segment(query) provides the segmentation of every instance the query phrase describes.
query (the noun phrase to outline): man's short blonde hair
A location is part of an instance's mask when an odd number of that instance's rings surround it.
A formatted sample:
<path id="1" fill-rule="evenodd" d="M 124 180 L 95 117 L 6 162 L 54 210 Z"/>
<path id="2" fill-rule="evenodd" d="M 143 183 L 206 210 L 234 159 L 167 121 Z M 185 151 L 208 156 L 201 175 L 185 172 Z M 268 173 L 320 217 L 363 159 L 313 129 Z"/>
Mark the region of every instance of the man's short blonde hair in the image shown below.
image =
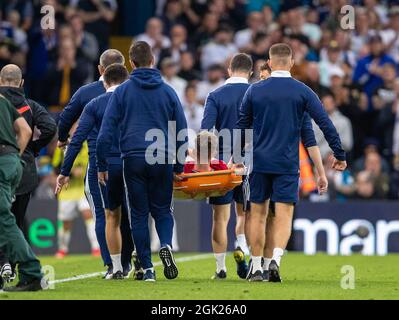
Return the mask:
<path id="1" fill-rule="evenodd" d="M 208 163 L 217 154 L 218 142 L 218 137 L 213 133 L 205 130 L 198 133 L 195 141 L 195 145 L 194 154 L 196 159 L 199 163 L 204 164 Z"/>
<path id="2" fill-rule="evenodd" d="M 293 55 L 291 47 L 287 44 L 283 43 L 278 43 L 273 45 L 272 45 L 269 50 L 269 56 L 272 61 L 276 64 L 280 66 L 283 65 L 287 65 L 289 64 L 291 60 Z"/>

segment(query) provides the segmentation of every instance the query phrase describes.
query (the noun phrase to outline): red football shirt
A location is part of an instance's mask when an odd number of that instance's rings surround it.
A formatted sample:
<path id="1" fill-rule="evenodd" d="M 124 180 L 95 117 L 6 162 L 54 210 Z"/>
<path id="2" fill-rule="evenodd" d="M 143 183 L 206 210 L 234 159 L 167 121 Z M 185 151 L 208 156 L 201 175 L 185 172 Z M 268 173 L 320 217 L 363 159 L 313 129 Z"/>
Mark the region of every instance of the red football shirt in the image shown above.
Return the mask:
<path id="1" fill-rule="evenodd" d="M 214 171 L 228 170 L 228 168 L 225 162 L 221 160 L 211 160 L 210 166 L 213 172 Z M 192 173 L 199 172 L 194 169 L 195 167 L 195 162 L 193 161 L 189 161 L 185 163 L 184 168 L 184 173 Z"/>

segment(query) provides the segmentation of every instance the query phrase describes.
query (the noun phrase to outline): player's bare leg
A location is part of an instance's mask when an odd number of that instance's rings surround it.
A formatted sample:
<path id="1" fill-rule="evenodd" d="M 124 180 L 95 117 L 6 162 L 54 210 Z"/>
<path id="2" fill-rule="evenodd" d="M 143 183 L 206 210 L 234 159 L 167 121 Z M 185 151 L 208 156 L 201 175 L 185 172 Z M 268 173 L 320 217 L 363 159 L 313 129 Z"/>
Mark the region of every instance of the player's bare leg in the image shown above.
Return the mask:
<path id="1" fill-rule="evenodd" d="M 263 281 L 262 259 L 265 242 L 265 234 L 266 222 L 269 204 L 269 199 L 263 203 L 251 203 L 250 216 L 250 224 L 248 238 L 251 249 L 252 255 L 252 272 L 249 278 L 250 281 Z"/>
<path id="2" fill-rule="evenodd" d="M 71 233 L 72 229 L 73 221 L 69 221 L 65 220 L 66 221 L 62 221 L 62 228 L 58 233 L 58 250 L 56 254 L 56 258 L 61 259 L 65 257 L 69 250 L 69 245 L 71 237 Z"/>
<path id="3" fill-rule="evenodd" d="M 91 247 L 92 255 L 98 257 L 102 256 L 101 255 L 100 250 L 95 231 L 95 221 L 94 221 L 92 213 L 90 209 L 86 209 L 88 210 L 82 210 L 81 213 L 85 223 L 86 229 L 86 233 L 88 237 Z"/>
<path id="4" fill-rule="evenodd" d="M 106 237 L 107 243 L 111 258 L 113 266 L 113 279 L 123 279 L 123 269 L 121 261 L 122 239 L 120 230 L 121 218 L 121 206 L 113 210 L 106 210 Z"/>
<path id="5" fill-rule="evenodd" d="M 235 203 L 236 215 L 236 223 L 235 232 L 236 236 L 237 244 L 236 246 L 241 248 L 245 255 L 249 255 L 249 250 L 247 242 L 246 233 L 246 229 L 245 224 L 247 215 L 243 209 L 243 205 L 238 203 Z"/>
<path id="6" fill-rule="evenodd" d="M 273 246 L 273 251 L 271 255 L 269 248 L 267 253 L 268 257 L 272 255 L 271 261 L 269 265 L 269 281 L 276 282 L 280 282 L 281 280 L 279 273 L 280 262 L 291 235 L 294 206 L 292 203 L 276 203 L 275 214 L 272 225 L 271 230 L 271 234 Z"/>
<path id="7" fill-rule="evenodd" d="M 246 255 L 249 255 L 249 250 L 246 238 L 246 220 L 248 215 L 245 212 L 242 204 L 238 203 L 235 203 L 236 215 L 236 225 L 235 229 L 236 239 L 235 249 L 233 253 L 234 259 L 237 265 L 237 275 L 242 279 L 246 279 L 248 272 L 248 266 L 246 262 Z"/>
<path id="8" fill-rule="evenodd" d="M 272 213 L 269 209 L 269 213 L 267 218 L 266 229 L 266 240 L 263 253 L 264 262 L 263 265 L 263 272 L 264 280 L 267 281 L 268 279 L 268 272 L 270 263 L 272 259 L 273 254 L 273 250 L 275 246 L 274 241 L 274 229 L 275 231 L 274 224 L 274 213 Z"/>
<path id="9" fill-rule="evenodd" d="M 225 262 L 227 247 L 227 226 L 229 221 L 230 215 L 230 204 L 224 205 L 213 205 L 213 215 L 212 238 L 212 246 L 216 261 L 216 272 L 215 279 L 226 278 L 226 271 L 227 271 Z"/>

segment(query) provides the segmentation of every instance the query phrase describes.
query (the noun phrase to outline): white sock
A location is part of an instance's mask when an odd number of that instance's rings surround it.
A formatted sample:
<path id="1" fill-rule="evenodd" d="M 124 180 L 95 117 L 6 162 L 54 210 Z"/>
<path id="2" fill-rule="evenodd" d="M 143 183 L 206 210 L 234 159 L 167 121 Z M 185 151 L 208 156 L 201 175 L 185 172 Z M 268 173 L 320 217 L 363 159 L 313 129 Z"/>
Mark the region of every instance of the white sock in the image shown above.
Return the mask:
<path id="1" fill-rule="evenodd" d="M 225 261 L 226 253 L 216 253 L 214 254 L 216 261 L 216 272 L 218 273 L 223 270 L 226 272 L 227 269 L 226 268 Z"/>
<path id="2" fill-rule="evenodd" d="M 284 252 L 285 251 L 281 248 L 274 248 L 273 253 L 272 261 L 273 260 L 275 260 L 278 266 L 280 266 L 281 257 L 283 256 Z"/>
<path id="3" fill-rule="evenodd" d="M 252 273 L 255 273 L 257 271 L 262 271 L 262 257 L 260 256 L 252 256 Z"/>
<path id="4" fill-rule="evenodd" d="M 144 269 L 143 272 L 145 273 L 149 270 L 152 272 L 154 272 L 154 268 L 146 268 L 148 269 Z"/>
<path id="5" fill-rule="evenodd" d="M 270 263 L 272 259 L 270 258 L 265 258 L 264 256 L 264 262 L 263 269 L 264 271 L 268 271 Z"/>
<path id="6" fill-rule="evenodd" d="M 249 255 L 249 250 L 246 239 L 245 234 L 241 234 L 237 235 L 237 246 L 239 246 L 241 248 L 245 255 Z"/>
<path id="7" fill-rule="evenodd" d="M 121 254 L 118 254 L 114 255 L 110 255 L 112 261 L 113 269 L 113 273 L 117 273 L 115 272 L 119 271 L 123 272 L 123 270 L 121 262 Z"/>
<path id="8" fill-rule="evenodd" d="M 58 238 L 59 244 L 59 250 L 61 250 L 65 252 L 68 252 L 70 240 L 71 238 L 71 231 L 62 229 L 63 230 L 60 230 Z"/>
<path id="9" fill-rule="evenodd" d="M 90 242 L 91 248 L 92 250 L 99 249 L 99 245 L 96 237 L 95 228 L 95 224 L 94 219 L 89 219 L 85 221 L 87 235 Z"/>

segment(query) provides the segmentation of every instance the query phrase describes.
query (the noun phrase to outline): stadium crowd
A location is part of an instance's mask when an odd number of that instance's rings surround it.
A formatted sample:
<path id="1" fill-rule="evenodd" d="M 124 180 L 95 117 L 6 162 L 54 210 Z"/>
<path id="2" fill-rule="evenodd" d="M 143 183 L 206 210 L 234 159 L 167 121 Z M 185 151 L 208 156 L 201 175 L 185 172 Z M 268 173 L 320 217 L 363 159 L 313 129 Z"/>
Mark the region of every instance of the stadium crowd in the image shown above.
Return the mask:
<path id="1" fill-rule="evenodd" d="M 236 52 L 246 52 L 252 57 L 255 67 L 251 82 L 259 81 L 259 68 L 267 59 L 267 52 L 271 45 L 278 42 L 288 43 L 293 48 L 295 63 L 292 73 L 294 77 L 304 82 L 318 94 L 338 131 L 348 155 L 349 169 L 342 173 L 330 170 L 330 150 L 321 133 L 314 127 L 330 181 L 330 190 L 328 196 L 320 197 L 313 193 L 303 192 L 302 196 L 315 201 L 355 199 L 399 199 L 399 102 L 399 81 L 398 74 L 399 52 L 399 8 L 394 1 L 372 0 L 356 1 L 328 0 L 321 1 L 233 0 L 157 0 L 153 17 L 147 20 L 144 32 L 133 37 L 148 42 L 153 48 L 157 64 L 166 82 L 174 88 L 184 107 L 189 127 L 198 131 L 203 114 L 203 106 L 209 92 L 224 84 L 229 60 Z M 97 77 L 96 65 L 100 53 L 109 46 L 112 22 L 116 16 L 118 8 L 116 0 L 5 0 L 0 3 L 0 67 L 12 62 L 23 68 L 26 81 L 25 85 L 30 97 L 42 103 L 56 116 L 68 102 L 73 93 L 81 86 Z M 53 197 L 55 178 L 51 160 L 56 144 L 55 140 L 38 161 L 43 181 L 35 194 L 40 197 Z M 42 29 L 40 25 L 40 9 L 44 4 L 55 7 L 57 24 L 55 29 Z M 342 28 L 340 9 L 349 3 L 355 7 L 355 26 L 353 30 Z"/>

